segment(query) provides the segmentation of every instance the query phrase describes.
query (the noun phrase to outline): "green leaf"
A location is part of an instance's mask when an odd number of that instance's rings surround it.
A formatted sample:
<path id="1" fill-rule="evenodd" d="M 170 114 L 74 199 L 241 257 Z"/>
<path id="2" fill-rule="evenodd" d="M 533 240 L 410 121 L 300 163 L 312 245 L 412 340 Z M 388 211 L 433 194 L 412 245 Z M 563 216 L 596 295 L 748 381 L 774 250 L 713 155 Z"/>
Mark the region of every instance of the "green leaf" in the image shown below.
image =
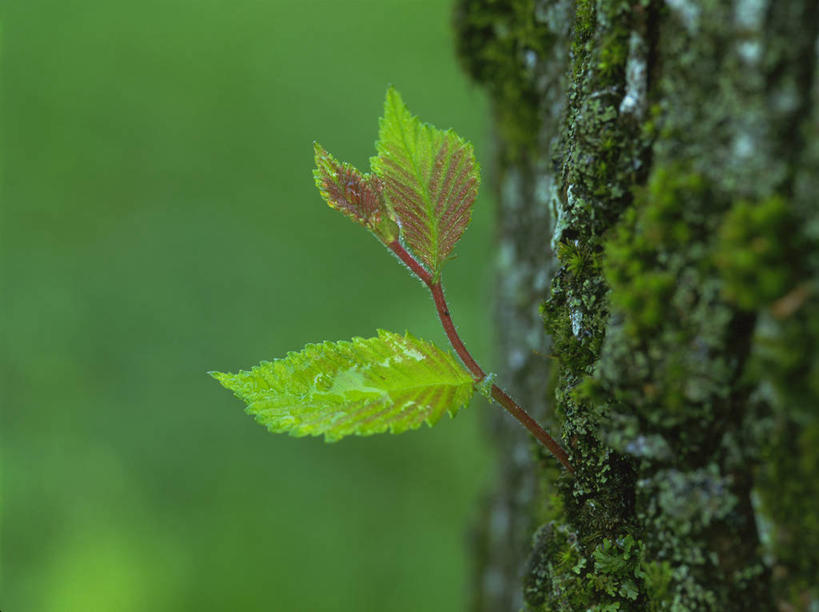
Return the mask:
<path id="1" fill-rule="evenodd" d="M 425 341 L 406 335 L 379 330 L 378 337 L 308 345 L 300 352 L 290 352 L 286 358 L 260 364 L 237 374 L 211 372 L 212 376 L 247 404 L 247 411 L 272 432 L 287 432 L 294 436 L 323 435 L 327 441 L 334 441 L 346 435 L 367 435 L 385 432 L 398 433 L 417 428 L 424 422 L 431 426 L 446 412 L 452 416 L 471 399 L 474 389 L 472 377 L 450 354 Z"/>
<path id="2" fill-rule="evenodd" d="M 383 187 L 378 177 L 362 173 L 350 164 L 340 162 L 316 142 L 314 146 L 316 168 L 313 173 L 316 184 L 322 196 L 331 208 L 339 210 L 359 224 L 363 225 L 372 232 L 383 242 L 388 244 L 398 237 L 399 229 L 386 205 L 382 193 Z"/>
<path id="3" fill-rule="evenodd" d="M 479 168 L 471 145 L 451 130 L 443 131 L 421 121 L 410 113 L 396 90 L 390 87 L 386 96 L 384 114 L 379 126 L 378 156 L 370 160 L 373 170 L 382 181 L 389 205 L 399 223 L 404 241 L 433 275 L 437 277 L 443 263 L 469 224 L 472 206 L 476 197 L 479 184 Z"/>

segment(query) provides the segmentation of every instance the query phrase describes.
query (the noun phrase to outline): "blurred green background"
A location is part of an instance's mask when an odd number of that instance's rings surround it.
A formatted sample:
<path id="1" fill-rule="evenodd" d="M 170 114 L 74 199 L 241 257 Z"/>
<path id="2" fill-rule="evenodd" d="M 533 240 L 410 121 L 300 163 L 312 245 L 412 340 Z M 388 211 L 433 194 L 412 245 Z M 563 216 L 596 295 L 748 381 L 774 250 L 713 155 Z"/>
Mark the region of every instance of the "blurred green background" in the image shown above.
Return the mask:
<path id="1" fill-rule="evenodd" d="M 373 335 L 378 326 L 445 343 L 428 296 L 374 239 L 323 204 L 312 182 L 312 140 L 318 140 L 339 157 L 367 167 L 387 83 L 395 84 L 415 114 L 472 140 L 486 162 L 485 99 L 468 85 L 454 58 L 450 3 L 437 0 L 140 0 L 4 0 L 2 6 L 2 224 L 1 229 L 2 554 L 0 604 L 2 612 L 193 610 L 460 610 L 468 599 L 468 532 L 492 468 L 477 415 L 488 408 L 480 398 L 454 420 L 410 434 L 345 440 L 333 445 L 269 434 L 242 411 L 241 403 L 206 375 L 207 369 L 235 370 L 297 350 L 307 342 Z M 447 270 L 448 296 L 463 336 L 479 360 L 489 361 L 491 209 L 485 188 L 471 226 Z"/>

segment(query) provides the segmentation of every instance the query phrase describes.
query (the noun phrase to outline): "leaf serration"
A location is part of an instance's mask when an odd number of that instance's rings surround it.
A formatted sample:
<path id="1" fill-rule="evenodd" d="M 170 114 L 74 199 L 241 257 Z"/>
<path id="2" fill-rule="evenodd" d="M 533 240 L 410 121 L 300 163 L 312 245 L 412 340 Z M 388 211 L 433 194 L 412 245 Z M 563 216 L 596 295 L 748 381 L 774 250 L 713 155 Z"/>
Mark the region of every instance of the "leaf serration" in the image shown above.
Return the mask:
<path id="1" fill-rule="evenodd" d="M 295 436 L 323 435 L 327 441 L 334 441 L 348 435 L 368 435 L 385 432 L 398 433 L 417 428 L 426 423 L 432 427 L 446 412 L 453 416 L 472 398 L 474 388 L 473 379 L 451 354 L 409 334 L 402 335 L 380 329 L 376 338 L 309 344 L 300 352 L 291 352 L 283 359 L 261 363 L 250 370 L 236 373 L 211 372 L 212 376 L 247 404 L 246 410 L 271 431 L 278 433 L 285 432 Z"/>

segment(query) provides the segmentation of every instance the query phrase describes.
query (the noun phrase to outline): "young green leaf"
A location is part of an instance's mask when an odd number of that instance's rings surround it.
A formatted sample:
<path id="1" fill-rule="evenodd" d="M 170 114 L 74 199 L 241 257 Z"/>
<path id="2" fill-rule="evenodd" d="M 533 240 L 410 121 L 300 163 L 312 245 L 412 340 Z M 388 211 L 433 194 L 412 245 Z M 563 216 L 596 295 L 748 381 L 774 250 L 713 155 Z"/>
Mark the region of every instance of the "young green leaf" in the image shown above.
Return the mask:
<path id="1" fill-rule="evenodd" d="M 322 196 L 331 208 L 337 209 L 372 232 L 383 242 L 388 244 L 397 238 L 399 231 L 398 227 L 386 205 L 382 193 L 383 187 L 378 177 L 362 173 L 350 164 L 339 162 L 318 143 L 314 143 L 315 163 L 314 178 Z"/>
<path id="2" fill-rule="evenodd" d="M 468 403 L 474 391 L 472 377 L 450 354 L 425 341 L 406 335 L 380 330 L 375 338 L 307 345 L 300 353 L 290 352 L 286 358 L 260 364 L 237 374 L 211 372 L 212 376 L 247 404 L 247 411 L 272 432 L 287 432 L 294 436 L 323 435 L 328 442 L 348 435 L 368 435 L 387 431 L 398 433 L 417 428 L 424 422 L 432 426 L 447 412 L 453 417 L 460 408 Z"/>
<path id="3" fill-rule="evenodd" d="M 398 221 L 405 242 L 432 274 L 437 277 L 441 266 L 469 224 L 472 206 L 476 197 L 479 183 L 479 168 L 471 145 L 451 130 L 443 131 L 421 121 L 410 113 L 396 90 L 391 87 L 387 92 L 383 117 L 380 121 L 377 149 L 378 156 L 370 160 L 373 170 L 383 183 L 388 202 Z"/>

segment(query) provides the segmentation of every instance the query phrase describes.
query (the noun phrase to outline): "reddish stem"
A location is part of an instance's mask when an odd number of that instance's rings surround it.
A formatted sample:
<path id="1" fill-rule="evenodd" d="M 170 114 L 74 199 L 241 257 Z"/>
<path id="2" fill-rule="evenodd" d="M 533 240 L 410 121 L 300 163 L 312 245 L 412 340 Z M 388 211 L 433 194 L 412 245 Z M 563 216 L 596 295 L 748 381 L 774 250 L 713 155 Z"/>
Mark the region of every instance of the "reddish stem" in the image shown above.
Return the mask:
<path id="1" fill-rule="evenodd" d="M 401 244 L 397 239 L 385 245 L 399 257 L 404 264 L 408 266 L 413 273 L 429 288 L 432 282 L 432 276 Z"/>
<path id="2" fill-rule="evenodd" d="M 432 295 L 439 317 L 452 346 L 464 364 L 470 371 L 475 381 L 479 383 L 486 378 L 486 374 L 473 358 L 461 340 L 455 328 L 444 295 L 440 279 L 436 279 L 396 240 L 385 245 L 392 250 L 429 289 Z M 567 453 L 534 419 L 497 385 L 493 384 L 491 388 L 491 396 L 534 435 L 566 468 L 573 475 L 574 471 L 569 461 Z"/>
<path id="3" fill-rule="evenodd" d="M 492 397 L 499 403 L 513 416 L 521 423 L 555 456 L 572 475 L 574 475 L 574 470 L 570 463 L 566 452 L 535 420 L 497 385 L 493 384 L 491 391 Z"/>
<path id="4" fill-rule="evenodd" d="M 441 282 L 439 281 L 429 286 L 440 320 L 451 343 L 456 352 L 466 366 L 471 372 L 476 381 L 482 381 L 486 376 L 486 374 L 473 358 L 461 340 L 455 328 L 444 296 Z"/>

